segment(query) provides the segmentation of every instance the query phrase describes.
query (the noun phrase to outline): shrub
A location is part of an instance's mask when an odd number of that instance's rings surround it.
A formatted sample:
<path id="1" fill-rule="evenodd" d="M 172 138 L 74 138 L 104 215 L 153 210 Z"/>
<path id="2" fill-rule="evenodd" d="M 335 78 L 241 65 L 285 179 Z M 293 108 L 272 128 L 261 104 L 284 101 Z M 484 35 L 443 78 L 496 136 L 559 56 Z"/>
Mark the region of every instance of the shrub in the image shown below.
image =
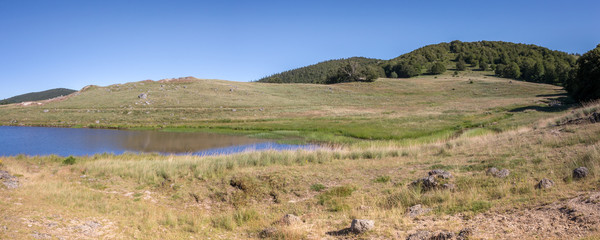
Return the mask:
<path id="1" fill-rule="evenodd" d="M 62 163 L 65 165 L 72 165 L 76 163 L 76 159 L 72 156 L 68 156 L 70 157 L 65 158 Z"/>
<path id="2" fill-rule="evenodd" d="M 386 183 L 390 181 L 391 180 L 390 176 L 380 176 L 376 178 L 375 181 L 375 182 L 380 183 Z"/>
<path id="3" fill-rule="evenodd" d="M 314 191 L 318 191 L 317 192 L 322 190 L 326 188 L 325 187 L 323 184 L 315 184 L 311 185 L 310 189 Z"/>

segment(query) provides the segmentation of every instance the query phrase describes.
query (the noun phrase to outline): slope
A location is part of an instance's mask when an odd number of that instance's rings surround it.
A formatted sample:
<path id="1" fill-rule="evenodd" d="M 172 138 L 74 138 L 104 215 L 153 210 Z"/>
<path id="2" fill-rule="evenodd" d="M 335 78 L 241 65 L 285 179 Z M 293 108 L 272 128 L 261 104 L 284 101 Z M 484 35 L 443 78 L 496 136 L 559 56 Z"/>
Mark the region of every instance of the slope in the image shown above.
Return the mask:
<path id="1" fill-rule="evenodd" d="M 52 89 L 44 91 L 37 92 L 33 92 L 16 96 L 2 100 L 0 100 L 0 105 L 15 103 L 25 102 L 32 101 L 37 101 L 50 99 L 61 96 L 65 96 L 77 91 L 69 89 L 61 88 L 55 88 L 57 89 Z"/>

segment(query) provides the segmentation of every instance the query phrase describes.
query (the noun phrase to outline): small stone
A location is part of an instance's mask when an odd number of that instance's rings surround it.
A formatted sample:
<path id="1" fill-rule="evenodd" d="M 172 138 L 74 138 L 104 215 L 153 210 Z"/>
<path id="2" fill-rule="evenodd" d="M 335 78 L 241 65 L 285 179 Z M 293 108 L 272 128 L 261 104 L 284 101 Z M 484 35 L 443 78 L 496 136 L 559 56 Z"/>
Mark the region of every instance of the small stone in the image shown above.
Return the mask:
<path id="1" fill-rule="evenodd" d="M 363 233 L 370 230 L 374 228 L 374 221 L 372 220 L 358 219 L 354 219 L 351 224 L 350 230 L 355 233 Z"/>
<path id="2" fill-rule="evenodd" d="M 232 112 L 236 112 L 237 110 L 236 109 L 232 109 Z"/>
<path id="3" fill-rule="evenodd" d="M 298 216 L 291 214 L 287 214 L 281 219 L 281 223 L 282 223 L 289 226 L 289 225 L 293 225 L 297 224 L 302 223 L 302 221 Z"/>
<path id="4" fill-rule="evenodd" d="M 456 185 L 455 184 L 447 183 L 442 185 L 442 189 L 451 190 L 452 190 L 456 189 Z"/>
<path id="5" fill-rule="evenodd" d="M 550 188 L 554 186 L 554 182 L 552 180 L 545 178 L 541 180 L 536 186 L 537 189 L 546 189 Z"/>
<path id="6" fill-rule="evenodd" d="M 275 235 L 277 232 L 278 231 L 277 228 L 272 227 L 268 227 L 264 229 L 259 233 L 259 237 L 264 238 L 269 238 Z"/>
<path id="7" fill-rule="evenodd" d="M 584 178 L 589 174 L 589 170 L 585 167 L 579 167 L 573 170 L 573 178 L 578 179 Z"/>
<path id="8" fill-rule="evenodd" d="M 444 231 L 435 234 L 428 239 L 433 240 L 450 240 L 455 238 L 455 234 L 452 232 Z"/>
<path id="9" fill-rule="evenodd" d="M 495 177 L 502 178 L 506 178 L 510 173 L 511 172 L 507 169 L 504 169 L 500 170 L 497 174 L 496 172 Z"/>
<path id="10" fill-rule="evenodd" d="M 459 240 L 469 240 L 473 233 L 473 229 L 471 228 L 463 228 L 459 233 L 456 239 Z"/>
<path id="11" fill-rule="evenodd" d="M 436 170 L 431 170 L 428 174 L 429 176 L 440 177 L 444 179 L 447 179 L 452 178 L 452 174 L 444 170 L 440 169 L 434 169 Z"/>
<path id="12" fill-rule="evenodd" d="M 141 93 L 143 94 L 138 95 L 138 98 L 142 99 L 146 99 L 147 98 L 147 94 L 145 93 Z"/>
<path id="13" fill-rule="evenodd" d="M 422 190 L 431 190 L 438 187 L 439 185 L 439 184 L 433 176 L 429 176 L 413 181 L 410 185 L 414 187 L 420 186 L 424 189 Z"/>
<path id="14" fill-rule="evenodd" d="M 417 204 L 407 209 L 407 213 L 410 217 L 414 217 L 425 214 L 431 211 L 433 209 L 429 208 L 423 208 L 421 204 Z"/>
<path id="15" fill-rule="evenodd" d="M 497 168 L 493 167 L 491 168 L 490 168 L 486 171 L 486 175 L 490 176 L 494 176 L 500 171 Z"/>
<path id="16" fill-rule="evenodd" d="M 50 110 L 47 109 L 43 110 L 44 113 L 48 113 L 49 111 Z"/>
<path id="17" fill-rule="evenodd" d="M 429 240 L 432 233 L 428 231 L 418 231 L 418 232 L 411 234 L 405 239 L 407 240 Z"/>

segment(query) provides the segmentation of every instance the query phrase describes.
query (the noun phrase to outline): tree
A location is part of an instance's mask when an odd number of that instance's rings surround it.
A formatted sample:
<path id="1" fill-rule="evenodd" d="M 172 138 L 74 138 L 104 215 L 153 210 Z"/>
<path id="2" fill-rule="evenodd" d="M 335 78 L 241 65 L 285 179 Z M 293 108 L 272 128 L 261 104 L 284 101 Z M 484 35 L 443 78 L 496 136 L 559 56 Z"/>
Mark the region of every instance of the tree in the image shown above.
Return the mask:
<path id="1" fill-rule="evenodd" d="M 566 88 L 574 98 L 580 101 L 587 101 L 600 99 L 600 43 L 596 48 L 591 50 L 584 54 L 577 60 L 578 68 L 574 78 L 568 80 Z"/>
<path id="2" fill-rule="evenodd" d="M 486 71 L 488 70 L 488 66 L 487 62 L 483 59 L 480 59 L 479 62 L 479 69 L 482 71 Z"/>
<path id="3" fill-rule="evenodd" d="M 436 75 L 444 73 L 446 70 L 446 68 L 444 64 L 439 62 L 437 62 L 433 64 L 430 69 L 430 74 Z"/>
<path id="4" fill-rule="evenodd" d="M 460 58 L 456 64 L 456 68 L 458 71 L 462 71 L 466 70 L 466 66 L 467 68 L 465 61 L 461 59 Z"/>
<path id="5" fill-rule="evenodd" d="M 392 72 L 390 75 L 390 78 L 398 78 L 398 74 L 396 72 Z"/>
<path id="6" fill-rule="evenodd" d="M 514 62 L 512 62 L 505 67 L 502 72 L 502 77 L 515 79 L 519 78 L 521 74 L 519 66 Z"/>

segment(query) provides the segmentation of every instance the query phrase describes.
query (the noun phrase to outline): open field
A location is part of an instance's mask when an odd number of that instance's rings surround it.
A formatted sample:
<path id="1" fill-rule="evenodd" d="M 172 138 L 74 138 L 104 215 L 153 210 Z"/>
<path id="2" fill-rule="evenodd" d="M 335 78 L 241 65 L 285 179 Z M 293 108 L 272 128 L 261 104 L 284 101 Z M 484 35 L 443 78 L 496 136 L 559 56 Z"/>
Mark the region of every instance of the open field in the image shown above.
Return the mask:
<path id="1" fill-rule="evenodd" d="M 599 103 L 576 109 L 559 87 L 490 77 L 472 72 L 459 78 L 447 76 L 404 79 L 380 79 L 374 83 L 355 83 L 328 85 L 237 83 L 215 80 L 144 82 L 89 88 L 64 100 L 26 106 L 13 105 L 0 107 L 0 123 L 11 124 L 82 127 L 111 127 L 157 129 L 165 131 L 207 131 L 267 137 L 301 136 L 306 140 L 330 143 L 332 147 L 315 151 L 255 152 L 213 157 L 165 156 L 154 154 L 97 155 L 67 159 L 55 156 L 20 156 L 0 158 L 0 168 L 18 179 L 18 188 L 10 189 L 0 184 L 0 239 L 383 239 L 404 239 L 420 230 L 457 233 L 467 228 L 472 230 L 471 239 L 600 239 L 600 125 L 586 120 L 600 109 Z M 452 178 L 436 180 L 440 184 L 430 190 L 424 183 L 412 185 L 413 181 L 425 177 L 433 168 L 451 172 Z M 354 218 L 375 220 L 375 228 L 363 234 L 349 233 L 347 229 Z M 496 177 L 485 172 L 492 167 L 509 170 L 507 177 Z M 572 170 L 584 166 L 590 171 L 585 178 L 573 179 Z M 552 180 L 555 186 L 542 190 L 535 187 L 544 178 Z M 287 224 L 280 219 L 286 214 L 296 214 L 301 220 Z M 427 211 L 412 217 L 408 208 L 419 204 Z M 147 93 L 147 99 L 137 98 L 140 93 Z"/>
<path id="2" fill-rule="evenodd" d="M 483 75 L 479 72 L 471 72 L 458 78 L 446 75 L 435 77 L 427 76 L 408 79 L 380 79 L 373 83 L 348 83 L 332 85 L 246 83 L 215 80 L 202 80 L 187 78 L 170 81 L 147 81 L 99 87 L 92 86 L 65 100 L 48 102 L 42 105 L 32 104 L 28 106 L 14 105 L 0 107 L 0 123 L 6 125 L 36 125 L 70 127 L 137 128 L 173 131 L 205 131 L 247 134 L 265 138 L 300 136 L 308 140 L 335 143 L 357 142 L 356 139 L 389 140 L 433 140 L 447 138 L 470 128 L 482 127 L 487 131 L 499 131 L 511 129 L 551 115 L 556 111 L 565 109 L 549 107 L 550 101 L 566 99 L 560 87 L 502 79 Z M 142 93 L 147 94 L 147 99 L 137 98 Z"/>
<path id="3" fill-rule="evenodd" d="M 275 239 L 403 239 L 419 230 L 457 232 L 466 227 L 473 228 L 472 239 L 577 239 L 598 237 L 600 213 L 600 174 L 600 124 L 586 123 L 560 126 L 525 127 L 497 134 L 474 137 L 465 136 L 450 140 L 402 147 L 377 143 L 363 149 L 343 148 L 310 152 L 260 152 L 208 158 L 183 156 L 166 157 L 155 155 L 101 155 L 79 158 L 71 165 L 64 164 L 62 157 L 28 157 L 22 156 L 2 158 L 3 168 L 19 178 L 20 187 L 12 190 L 2 189 L 0 205 L 0 239 L 24 239 L 38 237 L 78 239 L 102 238 L 107 239 L 236 239 L 259 238 L 263 229 L 274 226 L 277 230 L 266 238 Z M 445 169 L 454 175 L 449 181 L 457 186 L 453 190 L 440 189 L 428 191 L 410 186 L 410 182 L 426 175 L 430 169 Z M 347 234 L 343 231 L 353 218 L 375 220 L 375 229 L 362 235 Z M 407 216 L 407 208 L 419 203 L 432 211 L 416 217 Z M 590 171 L 590 176 L 580 180 L 571 178 L 572 169 L 585 165 Z M 491 167 L 511 170 L 507 178 L 499 178 L 486 175 L 486 170 Z M 302 221 L 288 226 L 277 221 L 287 213 L 298 215 Z M 556 185 L 549 189 L 535 189 L 535 185 L 542 178 L 552 179 Z"/>

